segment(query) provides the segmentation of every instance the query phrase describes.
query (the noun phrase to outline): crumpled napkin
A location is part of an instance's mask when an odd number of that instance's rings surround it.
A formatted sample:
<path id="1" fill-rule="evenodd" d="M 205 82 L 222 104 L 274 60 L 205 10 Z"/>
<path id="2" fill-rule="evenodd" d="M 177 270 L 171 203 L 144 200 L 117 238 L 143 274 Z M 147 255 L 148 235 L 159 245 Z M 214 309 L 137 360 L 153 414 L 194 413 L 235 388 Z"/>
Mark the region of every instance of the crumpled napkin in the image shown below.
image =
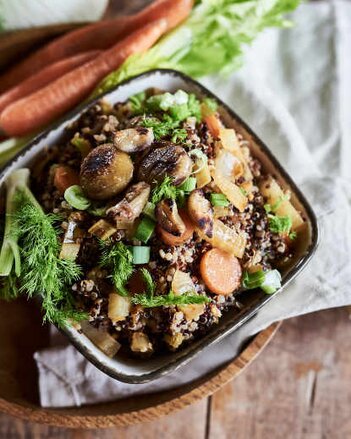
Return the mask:
<path id="1" fill-rule="evenodd" d="M 264 33 L 246 53 L 244 68 L 226 80 L 217 77 L 207 78 L 201 81 L 235 110 L 266 143 L 295 180 L 312 204 L 318 217 L 321 231 L 320 243 L 315 256 L 303 273 L 283 292 L 276 297 L 243 327 L 217 344 L 206 349 L 187 365 L 165 377 L 147 384 L 131 385 L 112 380 L 86 361 L 71 345 L 53 340 L 53 347 L 34 354 L 38 367 L 41 404 L 46 407 L 71 406 L 113 400 L 127 396 L 169 389 L 194 380 L 235 357 L 243 341 L 275 321 L 317 310 L 351 304 L 351 265 L 350 261 L 351 247 L 351 74 L 351 4 L 346 1 L 320 2 L 301 5 L 293 16 L 295 27 L 289 30 L 271 30 Z"/>

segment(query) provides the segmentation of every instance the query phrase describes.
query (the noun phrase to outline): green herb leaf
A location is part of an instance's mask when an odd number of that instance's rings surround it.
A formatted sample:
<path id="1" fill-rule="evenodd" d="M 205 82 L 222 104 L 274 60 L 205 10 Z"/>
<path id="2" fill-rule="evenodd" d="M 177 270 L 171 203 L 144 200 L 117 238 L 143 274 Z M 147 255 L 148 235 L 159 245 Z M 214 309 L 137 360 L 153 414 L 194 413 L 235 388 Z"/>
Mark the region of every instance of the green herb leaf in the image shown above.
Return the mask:
<path id="1" fill-rule="evenodd" d="M 109 241 L 101 241 L 100 243 L 102 250 L 102 254 L 100 260 L 100 266 L 110 270 L 110 276 L 118 294 L 122 296 L 128 296 L 128 292 L 125 286 L 133 272 L 133 257 L 131 252 L 126 245 L 120 242 L 113 244 Z"/>
<path id="2" fill-rule="evenodd" d="M 69 286 L 74 281 L 78 279 L 81 273 L 80 267 L 73 260 L 58 259 L 60 246 L 55 225 L 59 218 L 54 215 L 45 215 L 43 211 L 30 204 L 24 204 L 16 214 L 21 252 L 22 267 L 20 279 L 20 293 L 26 293 L 29 297 L 40 294 L 43 298 L 42 305 L 45 312 L 44 321 L 52 322 L 62 326 L 66 324 L 68 318 L 82 318 L 83 314 L 75 310 Z"/>
<path id="3" fill-rule="evenodd" d="M 288 216 L 280 217 L 276 215 L 268 214 L 269 224 L 269 228 L 271 232 L 280 234 L 289 233 L 291 229 L 292 225 L 292 221 L 290 217 Z"/>
<path id="4" fill-rule="evenodd" d="M 154 294 L 155 290 L 155 284 L 152 278 L 151 273 L 145 268 L 143 268 L 140 270 L 144 281 L 146 285 L 146 292 L 147 296 L 151 298 Z"/>
<path id="5" fill-rule="evenodd" d="M 151 202 L 155 205 L 160 201 L 163 199 L 176 199 L 178 195 L 178 188 L 173 184 L 173 180 L 170 176 L 166 176 L 163 181 L 156 186 L 152 191 L 151 198 Z"/>
<path id="6" fill-rule="evenodd" d="M 166 295 L 151 296 L 147 294 L 139 294 L 132 297 L 132 303 L 141 305 L 146 308 L 150 308 L 164 306 L 180 305 L 201 304 L 207 303 L 211 300 L 206 296 L 189 293 L 185 293 L 181 295 L 176 295 L 171 291 Z"/>

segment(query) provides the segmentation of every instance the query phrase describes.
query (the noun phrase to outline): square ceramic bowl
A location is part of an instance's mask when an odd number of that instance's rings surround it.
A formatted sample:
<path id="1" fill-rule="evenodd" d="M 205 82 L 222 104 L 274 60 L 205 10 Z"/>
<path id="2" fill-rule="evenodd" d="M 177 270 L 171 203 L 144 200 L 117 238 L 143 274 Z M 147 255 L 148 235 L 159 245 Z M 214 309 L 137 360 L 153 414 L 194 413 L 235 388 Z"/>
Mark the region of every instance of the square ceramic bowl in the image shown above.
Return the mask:
<path id="1" fill-rule="evenodd" d="M 109 358 L 101 351 L 82 333 L 71 327 L 63 331 L 74 346 L 90 361 L 99 369 L 115 379 L 129 383 L 143 383 L 154 380 L 175 370 L 188 362 L 207 347 L 217 342 L 243 325 L 258 312 L 263 306 L 288 285 L 290 281 L 298 275 L 310 259 L 316 247 L 318 238 L 318 230 L 316 218 L 310 206 L 303 195 L 283 168 L 274 157 L 268 148 L 236 114 L 204 87 L 190 78 L 178 72 L 170 70 L 153 70 L 124 82 L 111 91 L 96 99 L 103 98 L 112 104 L 126 100 L 131 96 L 148 88 L 155 87 L 172 92 L 181 89 L 193 93 L 201 98 L 208 97 L 215 99 L 218 104 L 218 109 L 227 127 L 234 129 L 250 142 L 252 154 L 262 163 L 264 171 L 274 175 L 284 189 L 291 191 L 293 204 L 304 216 L 307 226 L 304 234 L 299 240 L 295 255 L 289 266 L 285 268 L 282 274 L 282 288 L 272 295 L 268 295 L 258 289 L 239 293 L 238 298 L 244 307 L 240 310 L 234 308 L 224 313 L 218 325 L 213 326 L 206 335 L 176 352 L 172 352 L 146 359 L 135 359 L 118 355 L 114 358 Z M 56 144 L 62 135 L 65 126 L 79 117 L 84 110 L 94 102 L 90 102 L 83 105 L 51 128 L 38 136 L 18 155 L 11 162 L 1 173 L 0 178 L 1 187 L 11 171 L 21 167 L 28 167 L 42 155 L 49 146 Z"/>

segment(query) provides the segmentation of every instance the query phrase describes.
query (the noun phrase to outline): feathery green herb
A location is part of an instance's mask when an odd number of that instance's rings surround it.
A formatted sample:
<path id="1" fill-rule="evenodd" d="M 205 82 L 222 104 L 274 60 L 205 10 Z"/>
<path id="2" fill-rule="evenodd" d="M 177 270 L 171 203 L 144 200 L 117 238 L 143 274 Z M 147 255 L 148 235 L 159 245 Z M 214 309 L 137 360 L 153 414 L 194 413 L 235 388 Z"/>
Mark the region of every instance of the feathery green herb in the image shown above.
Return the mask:
<path id="1" fill-rule="evenodd" d="M 165 306 L 179 305 L 200 304 L 206 303 L 210 301 L 208 297 L 196 294 L 191 293 L 187 293 L 180 295 L 176 295 L 171 291 L 166 295 L 154 295 L 156 287 L 154 282 L 150 273 L 147 269 L 143 268 L 141 271 L 144 281 L 146 285 L 146 292 L 141 294 L 134 295 L 131 300 L 133 304 L 138 304 L 146 308 Z"/>
<path id="2" fill-rule="evenodd" d="M 16 215 L 16 220 L 19 237 L 21 259 L 22 263 L 19 292 L 30 297 L 40 294 L 42 298 L 42 305 L 44 312 L 44 321 L 52 322 L 62 326 L 66 323 L 67 319 L 80 319 L 84 316 L 74 309 L 72 297 L 68 287 L 73 282 L 78 279 L 81 273 L 80 267 L 73 261 L 59 258 L 60 245 L 58 239 L 58 232 L 55 227 L 55 223 L 60 219 L 54 215 L 47 215 L 41 210 L 23 200 L 22 205 Z"/>
<path id="3" fill-rule="evenodd" d="M 128 292 L 125 286 L 133 272 L 133 257 L 131 252 L 127 246 L 120 242 L 113 244 L 109 241 L 101 241 L 102 254 L 100 260 L 100 266 L 109 270 L 111 274 L 110 276 L 118 294 L 122 296 L 128 296 Z"/>
<path id="4" fill-rule="evenodd" d="M 141 271 L 142 276 L 146 286 L 146 294 L 150 297 L 152 297 L 154 295 L 155 289 L 155 284 L 150 273 L 146 268 L 142 268 Z"/>
<path id="5" fill-rule="evenodd" d="M 173 183 L 173 181 L 171 177 L 167 175 L 162 182 L 157 185 L 152 191 L 151 198 L 151 202 L 156 205 L 158 202 L 165 198 L 166 199 L 176 199 L 178 195 L 178 189 Z"/>
<path id="6" fill-rule="evenodd" d="M 7 276 L 2 279 L 3 286 L 0 296 L 8 300 L 15 298 L 19 295 L 40 296 L 42 300 L 42 307 L 44 311 L 44 321 L 55 323 L 60 326 L 66 325 L 68 319 L 78 320 L 86 316 L 75 309 L 72 295 L 68 286 L 80 277 L 80 267 L 73 261 L 59 258 L 60 244 L 58 238 L 59 231 L 55 227 L 58 217 L 54 215 L 46 215 L 33 195 L 29 188 L 29 169 L 18 169 L 9 176 L 6 182 L 7 189 L 5 234 L 0 256 L 0 271 L 2 276 Z"/>
<path id="7" fill-rule="evenodd" d="M 207 303 L 211 300 L 208 297 L 200 295 L 188 293 L 185 293 L 181 295 L 176 295 L 171 291 L 166 295 L 150 296 L 146 293 L 133 296 L 132 303 L 141 305 L 146 308 L 165 306 L 180 305 L 201 304 Z"/>

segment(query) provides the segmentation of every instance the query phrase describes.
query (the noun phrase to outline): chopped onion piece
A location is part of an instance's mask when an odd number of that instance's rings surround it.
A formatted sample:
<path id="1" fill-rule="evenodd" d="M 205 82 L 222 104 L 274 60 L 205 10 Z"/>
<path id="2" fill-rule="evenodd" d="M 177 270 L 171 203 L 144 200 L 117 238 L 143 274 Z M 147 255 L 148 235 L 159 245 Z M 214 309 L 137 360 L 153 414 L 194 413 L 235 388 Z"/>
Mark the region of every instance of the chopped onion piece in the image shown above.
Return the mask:
<path id="1" fill-rule="evenodd" d="M 277 216 L 283 217 L 286 216 L 291 218 L 292 224 L 292 230 L 294 231 L 304 224 L 304 220 L 300 214 L 295 208 L 286 196 L 277 181 L 274 178 L 270 177 L 260 184 L 260 190 L 263 196 L 267 198 L 268 204 L 272 206 L 277 205 L 277 207 L 274 212 Z"/>
<path id="2" fill-rule="evenodd" d="M 87 321 L 83 321 L 81 324 L 82 330 L 85 336 L 91 340 L 93 344 L 94 344 L 106 355 L 111 358 L 115 356 L 121 347 L 120 343 L 111 336 L 107 331 L 108 330 L 98 329 L 94 327 Z"/>
<path id="3" fill-rule="evenodd" d="M 109 294 L 108 311 L 108 316 L 113 323 L 115 323 L 124 320 L 129 315 L 131 308 L 131 301 L 129 297 L 125 297 L 120 295 L 116 293 Z"/>
<path id="4" fill-rule="evenodd" d="M 213 234 L 213 238 L 209 238 L 199 229 L 197 229 L 197 233 L 205 240 L 215 247 L 227 252 L 239 258 L 242 258 L 244 254 L 247 238 L 245 232 L 238 232 L 227 226 L 220 220 L 216 219 L 214 222 Z"/>

